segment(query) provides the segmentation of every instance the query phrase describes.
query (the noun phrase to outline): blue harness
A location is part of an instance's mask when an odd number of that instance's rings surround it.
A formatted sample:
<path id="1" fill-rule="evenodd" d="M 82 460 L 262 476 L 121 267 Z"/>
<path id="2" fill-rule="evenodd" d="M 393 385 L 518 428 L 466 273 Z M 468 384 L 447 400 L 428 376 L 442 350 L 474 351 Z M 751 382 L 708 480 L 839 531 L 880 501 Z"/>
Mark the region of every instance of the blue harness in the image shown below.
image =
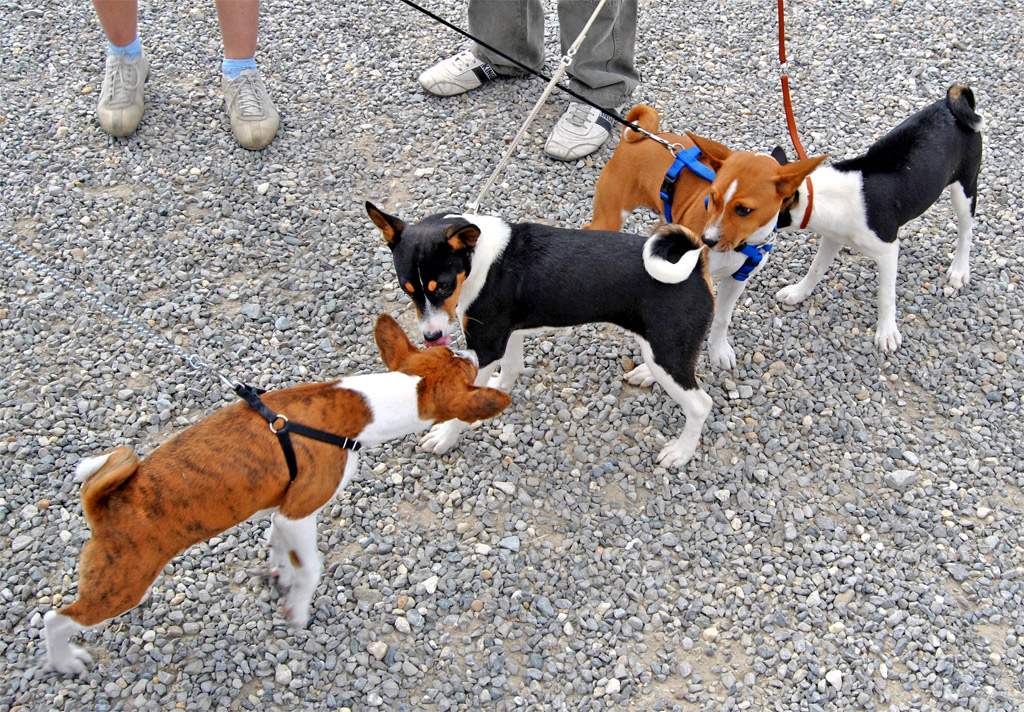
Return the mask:
<path id="1" fill-rule="evenodd" d="M 714 171 L 697 160 L 702 153 L 696 145 L 688 149 L 680 149 L 675 155 L 675 159 L 668 171 L 661 186 L 660 195 L 663 203 L 666 222 L 672 224 L 672 202 L 677 180 L 684 168 L 709 182 L 713 182 L 716 176 Z M 766 257 L 773 247 L 772 242 L 759 245 L 746 245 L 738 250 L 747 257 L 743 265 L 731 276 L 737 281 L 746 281 L 750 275 Z M 709 204 L 706 196 L 705 201 L 705 208 Z"/>

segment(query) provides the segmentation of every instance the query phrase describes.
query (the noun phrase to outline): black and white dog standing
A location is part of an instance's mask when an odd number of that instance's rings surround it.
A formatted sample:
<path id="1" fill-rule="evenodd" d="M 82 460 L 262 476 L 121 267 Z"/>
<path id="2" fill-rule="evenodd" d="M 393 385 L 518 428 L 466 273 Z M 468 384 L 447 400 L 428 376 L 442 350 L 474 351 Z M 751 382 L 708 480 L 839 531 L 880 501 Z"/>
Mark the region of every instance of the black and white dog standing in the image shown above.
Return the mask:
<path id="1" fill-rule="evenodd" d="M 796 284 L 781 289 L 776 296 L 780 301 L 793 306 L 806 298 L 822 278 L 834 257 L 845 244 L 873 258 L 878 268 L 878 316 L 874 343 L 883 351 L 892 352 L 903 342 L 896 320 L 896 279 L 899 248 L 898 229 L 930 208 L 948 185 L 957 220 L 958 234 L 953 260 L 947 274 L 950 287 L 963 288 L 970 281 L 969 255 L 982 153 L 982 117 L 977 114 L 973 90 L 964 86 L 952 86 L 944 98 L 919 111 L 873 144 L 864 155 L 829 166 L 819 166 L 813 174 L 813 202 L 807 228 L 820 236 L 820 245 L 806 276 Z M 792 204 L 780 214 L 779 230 L 794 229 L 809 207 L 806 181 Z"/>
<path id="2" fill-rule="evenodd" d="M 636 334 L 645 363 L 626 376 L 637 382 L 656 380 L 682 408 L 687 420 L 680 436 L 663 445 L 658 462 L 667 467 L 682 467 L 693 455 L 713 401 L 697 384 L 696 363 L 715 308 L 707 270 L 707 258 L 699 237 L 679 226 L 667 226 L 651 237 L 609 232 L 562 229 L 534 223 L 510 223 L 493 216 L 439 214 L 409 225 L 367 203 L 366 210 L 392 251 L 398 280 L 417 308 L 420 328 L 428 344 L 448 343 L 454 323 L 461 324 L 469 348 L 476 352 L 480 366 L 477 383 L 486 384 L 499 363 L 502 369 L 495 385 L 507 392 L 523 369 L 523 333 L 533 329 L 609 321 Z M 455 420 L 436 425 L 420 442 L 425 449 L 440 454 L 452 447 L 467 424 Z"/>

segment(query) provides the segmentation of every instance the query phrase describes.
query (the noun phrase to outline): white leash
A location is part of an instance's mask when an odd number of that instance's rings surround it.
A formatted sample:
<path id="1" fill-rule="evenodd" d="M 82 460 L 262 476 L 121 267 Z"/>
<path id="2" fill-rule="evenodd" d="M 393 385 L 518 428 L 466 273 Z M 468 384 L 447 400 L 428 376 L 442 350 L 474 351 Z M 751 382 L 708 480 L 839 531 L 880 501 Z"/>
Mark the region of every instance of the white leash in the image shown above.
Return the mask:
<path id="1" fill-rule="evenodd" d="M 606 0 L 600 0 L 597 6 L 579 35 L 562 58 L 556 71 L 516 136 L 511 143 L 497 166 L 474 201 L 468 204 L 468 214 L 475 214 L 484 196 L 493 186 L 499 174 L 504 170 L 529 127 L 567 69 L 571 65 L 574 56 L 596 18 L 605 5 Z"/>

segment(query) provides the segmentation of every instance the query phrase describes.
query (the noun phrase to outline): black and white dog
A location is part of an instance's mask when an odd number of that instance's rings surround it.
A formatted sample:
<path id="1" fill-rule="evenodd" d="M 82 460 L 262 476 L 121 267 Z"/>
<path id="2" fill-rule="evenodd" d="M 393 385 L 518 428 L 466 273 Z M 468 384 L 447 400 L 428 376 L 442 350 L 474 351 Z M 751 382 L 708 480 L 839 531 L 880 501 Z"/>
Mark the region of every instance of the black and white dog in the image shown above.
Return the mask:
<path id="1" fill-rule="evenodd" d="M 511 224 L 494 216 L 439 214 L 409 225 L 366 202 L 366 210 L 392 251 L 398 280 L 417 308 L 420 328 L 428 344 L 448 343 L 454 322 L 461 325 L 469 348 L 476 352 L 480 366 L 477 382 L 485 385 L 499 364 L 502 370 L 494 385 L 507 392 L 523 369 L 523 334 L 528 330 L 608 321 L 636 334 L 645 363 L 626 376 L 640 384 L 655 379 L 682 408 L 687 420 L 681 435 L 663 445 L 658 463 L 667 467 L 682 467 L 693 455 L 713 402 L 696 381 L 696 361 L 714 313 L 714 299 L 708 276 L 706 255 L 699 237 L 679 226 L 667 226 L 650 238 L 614 232 L 561 229 L 534 223 Z M 452 447 L 467 424 L 454 420 L 436 425 L 420 442 L 425 449 L 440 454 Z"/>
<path id="2" fill-rule="evenodd" d="M 874 341 L 878 348 L 891 353 L 903 342 L 896 320 L 896 279 L 899 248 L 897 233 L 901 226 L 925 212 L 948 185 L 959 229 L 953 261 L 948 271 L 948 284 L 955 289 L 966 285 L 970 278 L 969 255 L 982 153 L 981 118 L 977 113 L 973 90 L 964 86 L 952 86 L 945 97 L 913 115 L 871 146 L 864 155 L 829 166 L 819 166 L 813 174 L 813 203 L 809 205 L 806 181 L 792 204 L 779 215 L 779 230 L 795 228 L 809 208 L 811 212 L 806 227 L 820 236 L 821 242 L 806 276 L 796 284 L 781 289 L 775 297 L 790 306 L 805 299 L 822 278 L 836 254 L 845 244 L 873 258 L 878 268 L 878 319 Z"/>

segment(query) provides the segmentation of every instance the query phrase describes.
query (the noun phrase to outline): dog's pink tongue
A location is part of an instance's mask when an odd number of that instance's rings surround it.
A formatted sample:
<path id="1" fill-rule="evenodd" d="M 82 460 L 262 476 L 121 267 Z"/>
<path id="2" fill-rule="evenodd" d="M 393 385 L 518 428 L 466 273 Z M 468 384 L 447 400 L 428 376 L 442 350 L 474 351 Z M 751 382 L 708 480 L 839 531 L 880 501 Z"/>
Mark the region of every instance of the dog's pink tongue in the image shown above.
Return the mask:
<path id="1" fill-rule="evenodd" d="M 450 344 L 450 339 L 446 336 L 442 336 L 441 338 L 432 341 L 428 340 L 426 342 L 427 346 L 433 347 L 434 346 L 446 346 Z"/>

